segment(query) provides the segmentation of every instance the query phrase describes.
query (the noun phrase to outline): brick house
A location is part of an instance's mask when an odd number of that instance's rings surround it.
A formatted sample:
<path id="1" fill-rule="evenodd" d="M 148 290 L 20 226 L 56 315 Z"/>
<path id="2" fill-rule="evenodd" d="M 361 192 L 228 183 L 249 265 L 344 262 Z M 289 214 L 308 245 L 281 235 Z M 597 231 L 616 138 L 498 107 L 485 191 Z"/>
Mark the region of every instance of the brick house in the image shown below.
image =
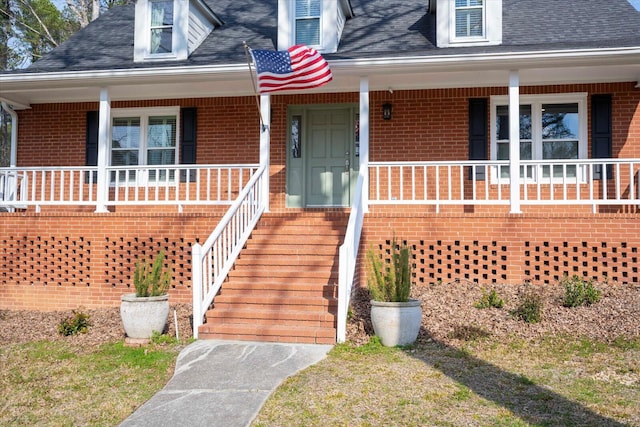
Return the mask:
<path id="1" fill-rule="evenodd" d="M 242 0 L 138 0 L 136 4 L 113 8 L 29 68 L 0 74 L 0 101 L 13 118 L 12 165 L 0 169 L 0 308 L 50 310 L 118 305 L 121 294 L 129 292 L 134 260 L 164 248 L 174 268 L 171 302 L 193 302 L 196 333 L 201 337 L 309 342 L 343 341 L 349 291 L 364 282 L 363 248 L 384 243 L 394 234 L 413 248 L 417 284 L 463 279 L 479 283 L 514 282 L 551 283 L 568 274 L 612 282 L 640 283 L 640 12 L 627 0 L 552 0 L 543 5 L 533 0 Z M 295 44 L 306 44 L 320 51 L 331 66 L 334 80 L 318 89 L 255 95 L 243 44 L 256 49 L 283 50 Z"/>

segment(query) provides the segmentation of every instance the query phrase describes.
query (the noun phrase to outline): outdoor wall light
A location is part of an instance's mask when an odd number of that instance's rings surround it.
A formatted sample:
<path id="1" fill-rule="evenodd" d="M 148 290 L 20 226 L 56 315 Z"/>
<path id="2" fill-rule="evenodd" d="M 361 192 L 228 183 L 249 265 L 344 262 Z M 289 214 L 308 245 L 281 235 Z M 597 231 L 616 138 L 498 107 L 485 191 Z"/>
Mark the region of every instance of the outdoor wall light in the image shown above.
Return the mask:
<path id="1" fill-rule="evenodd" d="M 392 104 L 387 102 L 382 105 L 382 116 L 384 120 L 391 120 L 392 116 Z"/>

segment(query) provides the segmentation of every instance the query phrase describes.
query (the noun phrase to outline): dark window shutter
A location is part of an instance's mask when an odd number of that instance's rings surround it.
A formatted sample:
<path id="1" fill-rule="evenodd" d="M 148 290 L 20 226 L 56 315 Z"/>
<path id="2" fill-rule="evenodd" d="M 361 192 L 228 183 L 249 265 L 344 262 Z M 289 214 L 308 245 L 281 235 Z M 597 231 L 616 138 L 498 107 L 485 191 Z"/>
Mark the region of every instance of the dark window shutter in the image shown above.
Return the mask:
<path id="1" fill-rule="evenodd" d="M 591 99 L 592 118 L 592 158 L 612 158 L 612 96 L 607 94 L 605 95 L 593 95 Z M 594 167 L 594 179 L 602 179 L 603 175 L 601 166 Z M 607 165 L 607 178 L 612 179 L 612 165 Z"/>
<path id="2" fill-rule="evenodd" d="M 197 132 L 196 128 L 197 122 L 197 108 L 183 108 L 181 111 L 181 121 L 182 131 L 181 135 L 180 164 L 196 164 L 196 146 Z M 191 171 L 189 178 L 190 181 L 195 181 L 195 171 Z M 182 172 L 181 177 L 182 182 L 186 182 L 186 174 Z"/>
<path id="3" fill-rule="evenodd" d="M 487 144 L 488 138 L 487 120 L 488 114 L 488 98 L 473 98 L 469 100 L 469 160 L 488 160 Z M 485 168 L 480 169 L 476 169 L 476 180 L 486 180 Z M 471 174 L 468 179 L 472 179 Z"/>
<path id="4" fill-rule="evenodd" d="M 85 158 L 85 166 L 97 166 L 98 162 L 98 149 L 99 127 L 99 111 L 88 111 L 86 115 L 86 135 Z M 89 177 L 88 174 L 85 178 L 85 182 L 89 183 Z M 94 174 L 93 181 L 95 183 L 98 175 Z"/>

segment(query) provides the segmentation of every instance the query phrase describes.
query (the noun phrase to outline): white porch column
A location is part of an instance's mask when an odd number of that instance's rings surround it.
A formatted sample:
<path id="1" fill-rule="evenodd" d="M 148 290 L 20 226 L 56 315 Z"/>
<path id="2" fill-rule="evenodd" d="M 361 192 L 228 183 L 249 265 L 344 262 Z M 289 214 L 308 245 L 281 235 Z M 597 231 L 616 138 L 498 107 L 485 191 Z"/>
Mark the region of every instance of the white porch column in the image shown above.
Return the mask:
<path id="1" fill-rule="evenodd" d="M 516 70 L 511 70 L 509 76 L 509 141 L 510 199 L 510 213 L 521 213 L 520 202 L 520 144 L 519 139 L 520 135 L 519 120 L 519 72 Z"/>
<path id="2" fill-rule="evenodd" d="M 104 87 L 100 89 L 99 118 L 98 143 L 98 156 L 97 161 L 98 169 L 97 178 L 96 213 L 108 212 L 107 205 L 108 186 L 109 186 L 107 171 L 108 153 L 111 130 L 110 109 L 110 97 L 108 88 Z"/>
<path id="3" fill-rule="evenodd" d="M 6 102 L 2 101 L 1 105 L 4 110 L 11 116 L 11 124 L 10 157 L 10 167 L 15 168 L 17 165 L 17 144 L 18 122 L 18 118 L 17 114 L 10 105 Z"/>
<path id="4" fill-rule="evenodd" d="M 260 100 L 261 118 L 263 122 L 261 125 L 260 134 L 260 166 L 265 165 L 265 176 L 263 177 L 261 190 L 264 197 L 265 205 L 265 212 L 269 212 L 270 204 L 270 134 L 271 112 L 270 94 L 265 94 L 260 96 Z"/>
<path id="5" fill-rule="evenodd" d="M 360 121 L 359 134 L 360 140 L 359 155 L 360 160 L 359 173 L 363 178 L 362 199 L 363 213 L 369 212 L 369 171 L 368 167 L 369 161 L 369 133 L 370 129 L 369 102 L 369 82 L 368 77 L 361 77 L 360 82 L 360 100 L 359 109 Z"/>

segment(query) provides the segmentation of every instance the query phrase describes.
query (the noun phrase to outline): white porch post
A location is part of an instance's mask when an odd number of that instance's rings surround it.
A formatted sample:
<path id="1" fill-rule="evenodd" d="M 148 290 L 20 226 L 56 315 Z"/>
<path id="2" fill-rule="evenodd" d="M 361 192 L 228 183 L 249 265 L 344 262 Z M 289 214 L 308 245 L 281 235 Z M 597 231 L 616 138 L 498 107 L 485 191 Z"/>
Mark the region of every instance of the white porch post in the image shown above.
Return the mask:
<path id="1" fill-rule="evenodd" d="M 360 123 L 359 132 L 360 130 L 360 148 L 359 146 L 360 165 L 359 174 L 363 177 L 362 200 L 363 213 L 369 212 L 369 171 L 368 167 L 369 159 L 369 132 L 370 128 L 369 103 L 369 81 L 368 77 L 361 77 L 360 82 L 360 103 L 359 107 Z"/>
<path id="2" fill-rule="evenodd" d="M 104 87 L 100 89 L 99 118 L 98 154 L 97 162 L 98 166 L 97 180 L 96 209 L 95 213 L 108 212 L 107 206 L 108 182 L 107 169 L 108 155 L 108 150 L 111 131 L 110 108 L 110 97 L 108 88 Z"/>
<path id="3" fill-rule="evenodd" d="M 519 72 L 516 70 L 511 70 L 509 76 L 509 143 L 510 197 L 510 213 L 521 213 L 520 202 L 520 148 L 519 135 L 520 131 L 519 124 Z"/>
<path id="4" fill-rule="evenodd" d="M 265 212 L 269 212 L 270 202 L 270 182 L 269 178 L 270 172 L 270 134 L 271 112 L 270 94 L 265 94 L 260 96 L 260 105 L 262 122 L 260 132 L 260 165 L 265 167 L 265 175 L 262 180 L 262 190 L 261 188 L 265 203 Z"/>

